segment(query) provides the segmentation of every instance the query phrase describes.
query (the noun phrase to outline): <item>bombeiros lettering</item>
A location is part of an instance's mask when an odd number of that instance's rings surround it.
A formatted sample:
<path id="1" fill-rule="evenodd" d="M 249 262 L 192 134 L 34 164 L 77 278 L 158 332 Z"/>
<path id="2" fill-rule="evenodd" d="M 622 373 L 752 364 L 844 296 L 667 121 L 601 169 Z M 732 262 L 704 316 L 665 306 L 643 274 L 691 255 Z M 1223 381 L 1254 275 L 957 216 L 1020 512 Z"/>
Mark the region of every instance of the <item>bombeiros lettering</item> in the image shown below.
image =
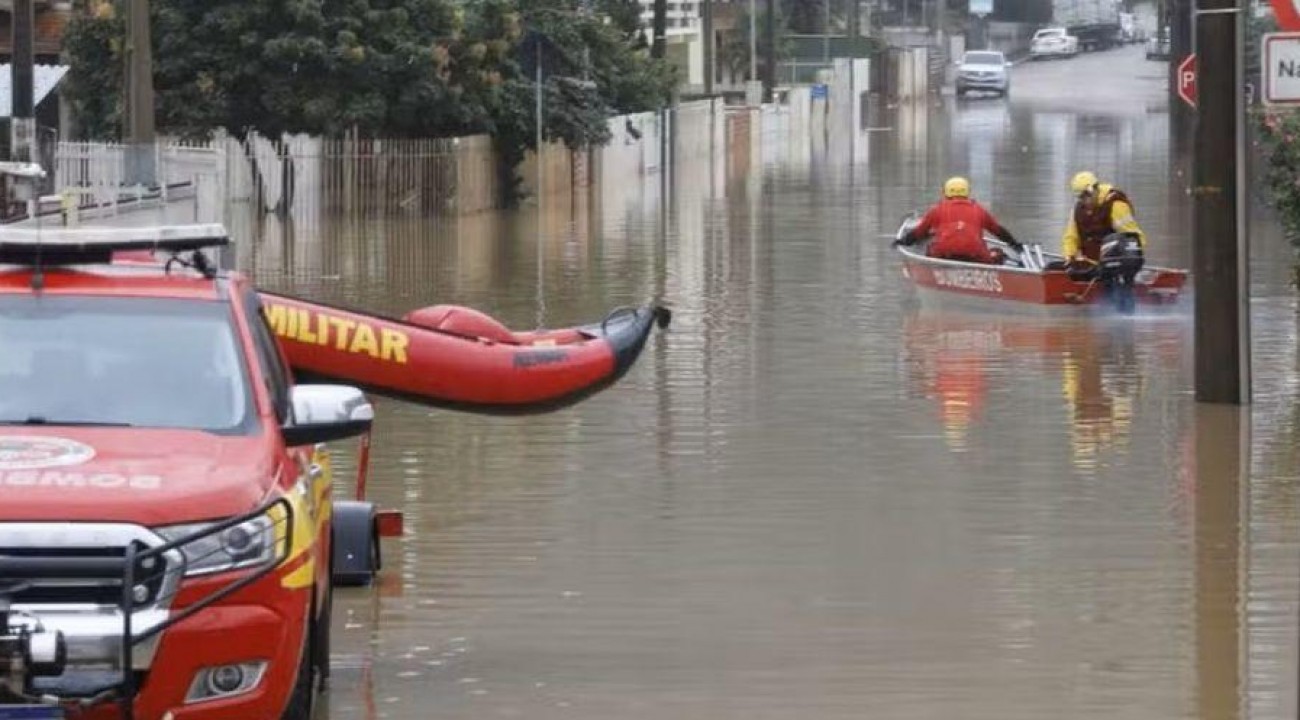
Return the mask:
<path id="1" fill-rule="evenodd" d="M 265 306 L 265 316 L 272 329 L 278 336 L 303 343 L 330 346 L 345 352 L 368 355 L 373 358 L 404 364 L 408 362 L 409 337 L 406 333 L 389 328 L 377 327 L 373 324 L 268 302 Z"/>
<path id="2" fill-rule="evenodd" d="M 1001 293 L 1003 289 L 997 272 L 992 270 L 970 269 L 934 269 L 933 275 L 937 285 L 947 287 L 985 292 Z"/>
<path id="3" fill-rule="evenodd" d="M 89 473 L 48 470 L 13 470 L 0 472 L 0 486 L 15 488 L 60 488 L 72 490 L 80 489 L 129 490 L 156 490 L 162 487 L 162 478 L 155 475 L 131 475 L 97 472 Z"/>

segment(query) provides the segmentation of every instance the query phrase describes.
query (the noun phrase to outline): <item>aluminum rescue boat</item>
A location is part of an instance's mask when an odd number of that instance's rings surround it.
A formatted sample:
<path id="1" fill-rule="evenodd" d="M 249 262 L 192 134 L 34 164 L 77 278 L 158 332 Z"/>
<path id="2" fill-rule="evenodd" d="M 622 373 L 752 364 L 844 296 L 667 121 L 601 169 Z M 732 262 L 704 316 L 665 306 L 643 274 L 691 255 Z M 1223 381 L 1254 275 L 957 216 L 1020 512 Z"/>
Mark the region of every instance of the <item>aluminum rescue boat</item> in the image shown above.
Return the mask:
<path id="1" fill-rule="evenodd" d="M 1093 279 L 1079 279 L 1070 272 L 1064 255 L 1044 251 L 1041 245 L 1026 243 L 1019 252 L 986 233 L 985 240 L 992 249 L 1000 250 L 1004 259 L 999 265 L 928 257 L 923 246 L 896 246 L 901 257 L 903 274 L 927 299 L 972 301 L 976 304 L 991 302 L 1001 306 L 1026 306 L 1042 310 L 1104 312 L 1114 308 L 1122 312 L 1176 305 L 1183 295 L 1190 274 L 1183 270 L 1145 264 L 1133 275 L 1132 284 L 1118 290 L 1110 284 L 1107 274 L 1100 271 Z M 903 221 L 894 237 L 899 238 L 920 220 L 913 214 Z"/>

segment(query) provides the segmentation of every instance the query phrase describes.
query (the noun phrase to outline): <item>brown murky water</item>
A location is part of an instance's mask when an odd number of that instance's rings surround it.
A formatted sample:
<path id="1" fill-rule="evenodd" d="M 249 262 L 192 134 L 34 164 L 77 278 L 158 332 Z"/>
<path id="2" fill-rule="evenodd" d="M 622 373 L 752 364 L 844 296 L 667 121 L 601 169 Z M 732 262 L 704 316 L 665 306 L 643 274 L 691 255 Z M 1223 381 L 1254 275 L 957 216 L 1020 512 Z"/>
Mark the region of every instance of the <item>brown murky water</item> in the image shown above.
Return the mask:
<path id="1" fill-rule="evenodd" d="M 1190 264 L 1185 201 L 1168 162 L 1167 118 L 1154 76 L 1165 69 L 1134 50 L 1018 69 L 1013 96 L 892 112 L 890 129 L 861 133 L 851 151 L 797 143 L 769 151 L 746 172 L 707 157 L 684 158 L 662 203 L 657 178 L 606 191 L 578 212 L 548 209 L 540 244 L 534 211 L 439 224 L 410 220 L 329 222 L 263 241 L 246 262 L 267 288 L 392 313 L 443 302 L 473 305 L 516 327 L 586 322 L 619 305 L 662 297 L 677 313 L 622 383 L 572 409 L 532 418 L 485 418 L 381 400 L 373 460 L 375 497 L 406 512 L 409 535 L 386 546 L 386 576 L 380 589 L 340 592 L 335 604 L 334 679 L 325 715 L 335 718 L 1124 718 L 1294 717 L 1297 578 L 1295 307 L 1279 238 L 1262 225 L 1256 239 L 1254 324 L 1257 403 L 1251 413 L 1196 406 L 1191 397 L 1191 316 L 1076 323 L 918 309 L 884 240 L 904 213 L 931 200 L 948 173 L 969 173 L 978 194 L 1019 235 L 1054 245 L 1068 207 L 1065 180 L 1083 165 L 1116 179 L 1133 193 L 1159 263 Z M 1084 63 L 1121 63 L 1135 79 L 1097 102 L 1059 103 Z"/>

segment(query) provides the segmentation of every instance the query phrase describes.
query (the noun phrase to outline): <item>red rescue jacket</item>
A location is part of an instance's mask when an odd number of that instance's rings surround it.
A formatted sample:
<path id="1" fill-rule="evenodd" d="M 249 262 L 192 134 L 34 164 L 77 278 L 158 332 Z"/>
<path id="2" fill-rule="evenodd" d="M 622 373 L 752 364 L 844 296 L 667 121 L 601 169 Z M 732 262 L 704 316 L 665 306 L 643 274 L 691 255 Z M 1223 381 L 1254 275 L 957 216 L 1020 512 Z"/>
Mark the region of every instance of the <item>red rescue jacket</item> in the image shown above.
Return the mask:
<path id="1" fill-rule="evenodd" d="M 914 237 L 921 238 L 933 233 L 938 237 L 930 243 L 927 253 L 931 256 L 991 263 L 995 260 L 983 238 L 983 230 L 998 235 L 1005 232 L 993 216 L 975 201 L 965 198 L 946 198 L 929 210 L 912 232 Z"/>

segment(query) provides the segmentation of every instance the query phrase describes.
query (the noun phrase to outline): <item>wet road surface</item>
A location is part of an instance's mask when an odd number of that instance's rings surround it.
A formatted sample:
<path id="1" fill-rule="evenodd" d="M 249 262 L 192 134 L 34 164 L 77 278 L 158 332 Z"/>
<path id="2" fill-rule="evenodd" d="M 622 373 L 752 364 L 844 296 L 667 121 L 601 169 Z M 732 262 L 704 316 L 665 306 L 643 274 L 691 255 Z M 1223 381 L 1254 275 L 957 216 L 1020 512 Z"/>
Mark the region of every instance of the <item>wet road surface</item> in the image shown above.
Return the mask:
<path id="1" fill-rule="evenodd" d="M 1190 265 L 1186 196 L 1170 170 L 1163 85 L 1143 77 L 1165 70 L 1135 47 L 1072 60 L 1018 65 L 1010 98 L 952 99 L 890 113 L 888 130 L 861 133 L 852 151 L 794 142 L 743 174 L 705 158 L 685 158 L 663 203 L 653 177 L 642 187 L 607 188 L 587 214 L 549 210 L 539 246 L 535 210 L 446 221 L 342 221 L 262 243 L 247 264 L 265 288 L 391 313 L 449 301 L 478 307 L 519 328 L 591 321 L 612 307 L 661 296 L 676 314 L 622 383 L 568 411 L 529 418 L 483 418 L 379 400 L 371 489 L 380 502 L 406 511 L 408 536 L 386 546 L 384 580 L 377 590 L 339 591 L 335 602 L 333 682 L 324 715 L 335 718 L 1025 718 L 1293 718 L 1297 586 L 1295 303 L 1286 283 L 1285 245 L 1265 228 L 1256 235 L 1254 319 L 1256 391 L 1253 429 L 1232 410 L 1197 408 L 1191 397 L 1191 316 L 1074 323 L 919 310 L 886 243 L 902 214 L 930 203 L 948 174 L 967 173 L 981 199 L 1018 235 L 1056 247 L 1069 207 L 1068 176 L 1085 166 L 1128 188 L 1151 240 L 1153 262 Z M 1108 68 L 1122 80 L 1122 95 L 1100 83 Z"/>

